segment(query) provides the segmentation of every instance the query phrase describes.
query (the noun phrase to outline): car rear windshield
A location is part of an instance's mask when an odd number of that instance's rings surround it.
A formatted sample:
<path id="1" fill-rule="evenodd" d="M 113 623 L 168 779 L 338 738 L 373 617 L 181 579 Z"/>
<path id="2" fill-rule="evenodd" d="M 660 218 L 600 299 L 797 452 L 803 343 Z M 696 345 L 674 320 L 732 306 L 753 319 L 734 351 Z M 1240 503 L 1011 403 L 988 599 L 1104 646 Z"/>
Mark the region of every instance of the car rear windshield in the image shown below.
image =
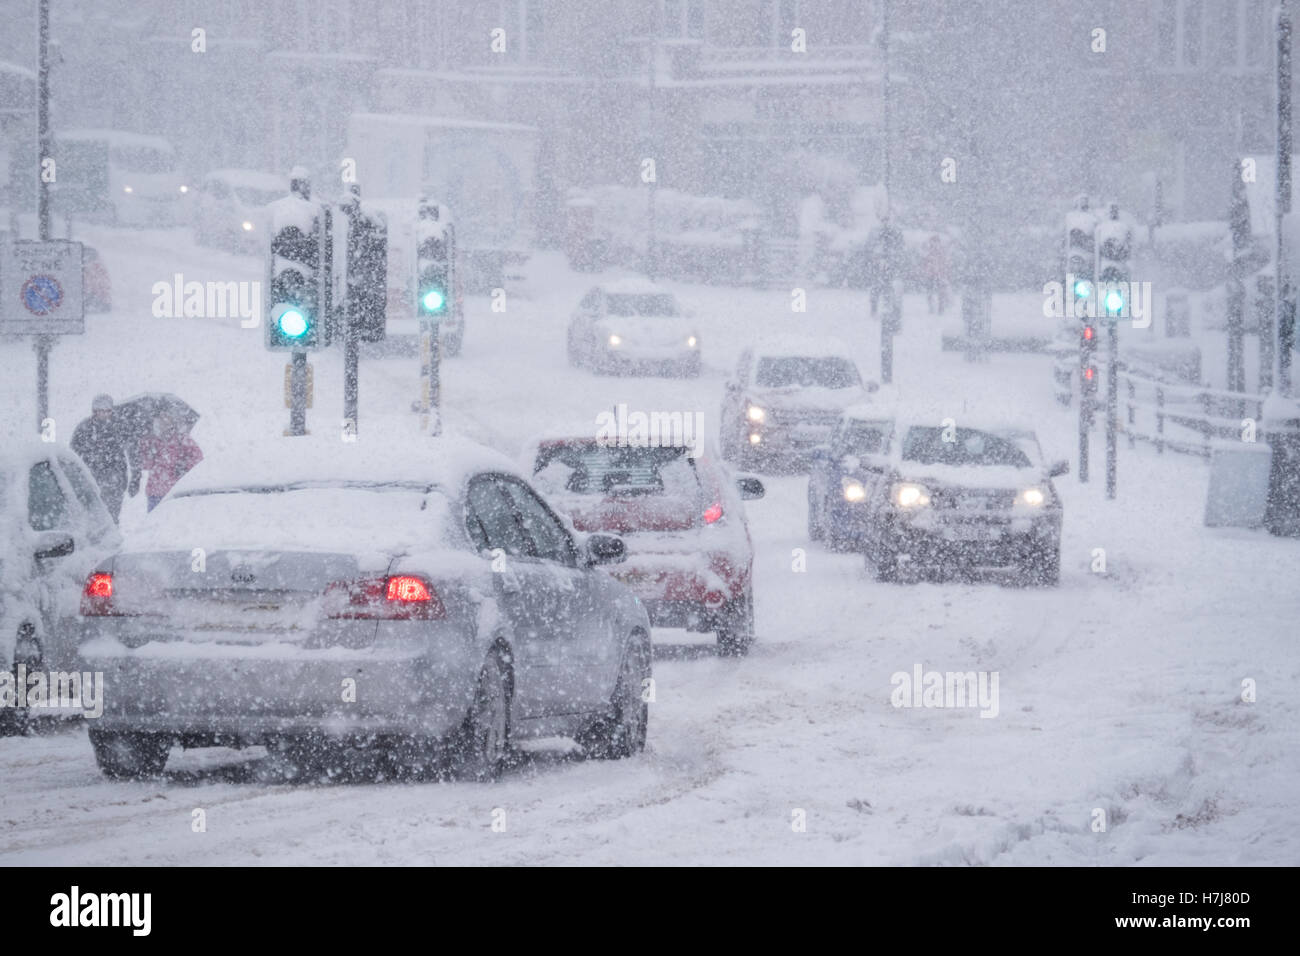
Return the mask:
<path id="1" fill-rule="evenodd" d="M 378 550 L 407 546 L 436 547 L 448 525 L 449 503 L 445 495 L 424 482 L 332 482 L 324 481 L 197 489 L 166 497 L 133 539 L 132 545 L 159 548 L 230 546 L 350 551 L 371 547 Z"/>
<path id="2" fill-rule="evenodd" d="M 279 191 L 267 190 L 244 186 L 236 186 L 234 190 L 235 194 L 244 205 L 251 206 L 262 206 L 270 203 L 281 197 L 283 193 Z"/>
<path id="3" fill-rule="evenodd" d="M 957 428 L 950 432 L 944 427 L 912 427 L 907 432 L 902 449 L 902 459 L 920 463 L 965 466 L 1007 466 L 1019 468 L 1031 467 L 1031 463 L 1026 454 L 1012 442 L 987 432 L 970 429 Z M 945 432 L 952 439 L 945 441 Z"/>
<path id="4" fill-rule="evenodd" d="M 836 357 L 764 357 L 759 360 L 756 375 L 756 384 L 761 387 L 786 387 L 795 386 L 839 389 L 860 385 L 860 379 L 855 365 L 847 359 Z"/>
<path id="5" fill-rule="evenodd" d="M 631 497 L 653 495 L 676 496 L 696 496 L 700 488 L 694 464 L 683 447 L 637 447 L 591 443 L 546 446 L 539 450 L 534 467 L 535 480 L 543 491 L 550 494 L 596 495 L 606 497 Z"/>
<path id="6" fill-rule="evenodd" d="M 616 294 L 607 294 L 607 310 L 610 315 L 627 317 L 636 316 L 675 316 L 677 312 L 673 296 L 669 294 Z"/>

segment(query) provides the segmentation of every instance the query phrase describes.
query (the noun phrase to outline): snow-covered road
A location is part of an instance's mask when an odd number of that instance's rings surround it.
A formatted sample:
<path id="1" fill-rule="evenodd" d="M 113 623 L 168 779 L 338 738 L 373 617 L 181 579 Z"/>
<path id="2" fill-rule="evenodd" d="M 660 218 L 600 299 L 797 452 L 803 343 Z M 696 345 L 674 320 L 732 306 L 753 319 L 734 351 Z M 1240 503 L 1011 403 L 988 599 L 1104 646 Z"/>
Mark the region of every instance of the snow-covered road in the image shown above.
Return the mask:
<path id="1" fill-rule="evenodd" d="M 830 554 L 805 539 L 805 480 L 778 476 L 749 510 L 756 547 L 757 644 L 745 660 L 718 660 L 709 641 L 677 631 L 656 631 L 656 693 L 647 754 L 622 763 L 583 762 L 559 747 L 531 753 L 498 784 L 426 783 L 287 784 L 270 781 L 262 751 L 174 753 L 163 781 L 115 784 L 101 777 L 79 726 L 0 741 L 0 863 L 741 863 L 1294 864 L 1300 861 L 1300 748 L 1296 748 L 1300 556 L 1295 543 L 1259 533 L 1201 528 L 1208 471 L 1203 463 L 1121 446 L 1119 499 L 1108 503 L 1099 485 L 1057 480 L 1065 501 L 1062 584 L 1054 590 L 1020 589 L 983 581 L 878 585 L 855 556 Z M 790 291 L 677 287 L 698 311 L 707 372 L 697 381 L 616 380 L 568 369 L 562 331 L 576 299 L 592 282 L 547 253 L 536 258 L 502 314 L 472 299 L 464 355 L 444 366 L 447 424 L 514 454 L 528 437 L 555 422 L 589 422 L 619 401 L 641 409 L 702 411 L 714 429 L 723 379 L 743 344 L 769 332 L 844 332 L 865 305 L 861 293 L 810 289 L 807 313 L 790 312 Z M 94 236 L 114 279 L 115 311 L 54 352 L 52 409 L 64 438 L 98 392 L 176 391 L 204 413 L 194 435 L 210 458 L 254 438 L 283 442 L 282 357 L 263 351 L 260 330 L 242 330 L 236 320 L 152 318 L 150 287 L 180 271 L 189 279 L 258 279 L 259 262 L 196 250 L 182 232 L 104 233 Z M 1049 458 L 1073 456 L 1073 422 L 1051 399 L 1046 357 L 1000 356 L 978 365 L 938 350 L 938 326 L 910 299 L 895 364 L 900 403 L 913 416 L 1009 416 L 1034 421 Z M 362 362 L 360 442 L 418 442 L 411 402 L 418 381 L 413 357 Z M 923 670 L 998 672 L 997 716 L 983 720 L 977 710 L 892 707 L 892 675 Z M 6 369 L 0 399 L 22 425 L 34 420 L 30 347 L 0 342 Z M 311 429 L 340 429 L 342 399 L 339 355 L 317 356 Z M 865 374 L 875 375 L 876 325 L 863 319 L 858 356 Z M 140 498 L 124 511 L 124 531 L 144 520 Z M 1106 549 L 1106 574 L 1091 571 L 1096 548 Z M 191 830 L 194 809 L 206 811 L 206 833 Z M 1254 704 L 1240 699 L 1247 678 L 1259 687 Z"/>

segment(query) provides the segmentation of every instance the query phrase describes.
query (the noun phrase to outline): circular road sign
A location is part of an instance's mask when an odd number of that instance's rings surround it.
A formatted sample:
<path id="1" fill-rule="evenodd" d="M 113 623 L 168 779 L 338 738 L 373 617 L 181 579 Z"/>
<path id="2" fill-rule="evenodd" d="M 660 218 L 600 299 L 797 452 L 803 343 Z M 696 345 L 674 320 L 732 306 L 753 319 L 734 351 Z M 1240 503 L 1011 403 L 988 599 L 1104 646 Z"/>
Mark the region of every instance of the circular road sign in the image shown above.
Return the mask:
<path id="1" fill-rule="evenodd" d="M 22 286 L 21 295 L 24 306 L 32 313 L 38 316 L 47 316 L 59 307 L 63 299 L 63 291 L 59 282 L 53 277 L 46 275 L 36 275 L 29 278 Z"/>

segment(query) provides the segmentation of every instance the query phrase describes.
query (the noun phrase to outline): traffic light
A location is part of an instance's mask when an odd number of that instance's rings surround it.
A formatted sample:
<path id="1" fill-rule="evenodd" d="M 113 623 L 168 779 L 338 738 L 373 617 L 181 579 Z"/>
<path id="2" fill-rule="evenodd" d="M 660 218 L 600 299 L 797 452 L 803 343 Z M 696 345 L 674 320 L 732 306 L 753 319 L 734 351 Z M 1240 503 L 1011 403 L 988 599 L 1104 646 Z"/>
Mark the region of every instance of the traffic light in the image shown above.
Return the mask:
<path id="1" fill-rule="evenodd" d="M 436 322 L 447 315 L 451 310 L 454 291 L 453 287 L 454 237 L 452 225 L 441 214 L 439 205 L 422 201 L 417 222 L 417 253 L 416 314 L 423 320 Z"/>
<path id="2" fill-rule="evenodd" d="M 1095 257 L 1094 233 L 1097 221 L 1093 213 L 1089 210 L 1086 197 L 1080 197 L 1079 203 L 1066 215 L 1066 240 L 1064 269 L 1070 291 L 1071 315 L 1077 317 L 1094 314 L 1096 306 Z"/>
<path id="3" fill-rule="evenodd" d="M 272 220 L 272 236 L 268 255 L 269 292 L 264 344 L 268 350 L 304 352 L 323 348 L 329 344 L 329 331 L 324 314 L 328 305 L 327 276 L 328 253 L 323 254 L 326 232 L 324 210 L 295 194 L 270 204 Z"/>
<path id="4" fill-rule="evenodd" d="M 1080 392 L 1083 406 L 1089 410 L 1097 389 L 1097 371 L 1095 359 L 1096 345 L 1096 326 L 1086 323 L 1081 327 L 1080 338 Z"/>
<path id="5" fill-rule="evenodd" d="M 1126 314 L 1128 286 L 1130 280 L 1129 265 L 1133 239 L 1129 226 L 1119 219 L 1119 204 L 1111 203 L 1108 217 L 1096 227 L 1099 290 L 1101 295 L 1100 315 L 1113 319 Z"/>

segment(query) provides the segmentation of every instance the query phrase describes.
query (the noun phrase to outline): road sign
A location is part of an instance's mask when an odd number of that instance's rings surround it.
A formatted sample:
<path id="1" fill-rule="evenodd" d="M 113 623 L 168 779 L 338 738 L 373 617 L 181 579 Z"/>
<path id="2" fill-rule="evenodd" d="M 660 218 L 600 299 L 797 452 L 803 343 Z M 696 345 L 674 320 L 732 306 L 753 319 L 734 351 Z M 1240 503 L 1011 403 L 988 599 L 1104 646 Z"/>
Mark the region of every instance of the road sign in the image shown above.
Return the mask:
<path id="1" fill-rule="evenodd" d="M 82 291 L 82 245 L 78 242 L 56 240 L 52 241 L 18 241 L 0 245 L 0 333 L 14 335 L 39 335 L 82 334 L 85 330 Z"/>

